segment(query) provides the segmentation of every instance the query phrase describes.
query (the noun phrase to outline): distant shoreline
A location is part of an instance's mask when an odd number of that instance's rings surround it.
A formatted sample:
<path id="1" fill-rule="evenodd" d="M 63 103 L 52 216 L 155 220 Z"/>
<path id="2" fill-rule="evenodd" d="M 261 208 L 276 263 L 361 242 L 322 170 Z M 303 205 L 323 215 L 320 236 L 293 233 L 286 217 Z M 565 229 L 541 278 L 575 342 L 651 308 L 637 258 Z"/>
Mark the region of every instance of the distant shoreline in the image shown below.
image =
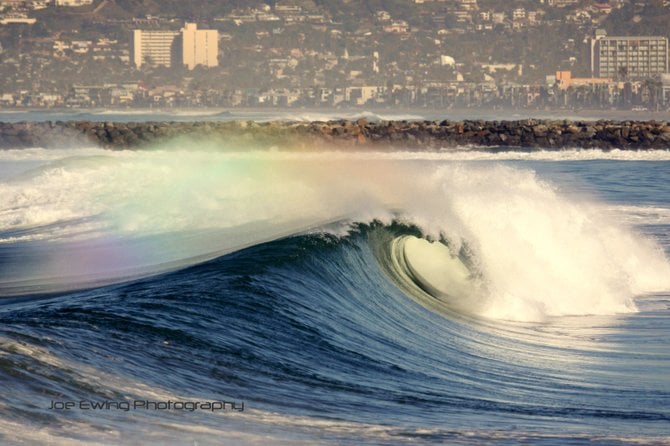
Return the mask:
<path id="1" fill-rule="evenodd" d="M 399 120 L 406 118 L 410 120 L 512 120 L 535 119 L 604 120 L 644 121 L 655 120 L 670 121 L 670 111 L 602 110 L 598 109 L 566 110 L 499 109 L 483 108 L 456 108 L 452 109 L 420 108 L 378 108 L 374 107 L 348 108 L 329 108 L 325 107 L 307 108 L 293 108 L 249 107 L 237 108 L 202 108 L 96 108 L 92 109 L 46 108 L 0 108 L 0 121 L 16 122 L 20 121 L 69 120 L 70 116 L 75 116 L 74 120 L 104 121 L 109 119 L 113 121 L 134 121 L 143 122 L 154 115 L 156 118 L 173 117 L 183 120 L 217 119 L 242 120 L 248 115 L 253 120 L 257 117 L 265 121 L 287 119 L 311 121 L 313 117 L 329 120 L 342 118 L 349 119 L 364 117 L 372 120 L 376 116 Z"/>

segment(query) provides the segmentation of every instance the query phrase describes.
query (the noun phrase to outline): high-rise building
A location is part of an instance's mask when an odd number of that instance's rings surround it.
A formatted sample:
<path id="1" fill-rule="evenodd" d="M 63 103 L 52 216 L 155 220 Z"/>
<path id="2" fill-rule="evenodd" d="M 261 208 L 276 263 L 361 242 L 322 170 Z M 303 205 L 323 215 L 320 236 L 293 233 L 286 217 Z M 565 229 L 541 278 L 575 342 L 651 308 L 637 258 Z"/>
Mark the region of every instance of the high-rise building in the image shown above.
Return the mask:
<path id="1" fill-rule="evenodd" d="M 218 30 L 199 30 L 196 23 L 187 23 L 180 31 L 156 31 L 134 30 L 133 39 L 133 61 L 136 67 L 140 68 L 144 65 L 155 66 L 159 65 L 169 67 L 180 64 L 191 70 L 200 65 L 207 67 L 213 67 L 218 66 Z"/>
<path id="2" fill-rule="evenodd" d="M 205 67 L 214 67 L 218 66 L 218 30 L 198 30 L 196 23 L 186 23 L 184 27 L 181 31 L 182 63 L 192 71 L 197 65 L 201 65 Z"/>
<path id="3" fill-rule="evenodd" d="M 648 78 L 668 72 L 668 38 L 658 36 L 645 36 L 607 37 L 601 30 L 591 42 L 591 68 L 593 77 L 636 79 Z"/>
<path id="4" fill-rule="evenodd" d="M 173 54 L 175 51 L 175 38 L 180 34 L 175 31 L 156 31 L 134 30 L 133 39 L 133 61 L 136 67 L 140 69 L 143 65 L 156 66 L 172 67 Z"/>

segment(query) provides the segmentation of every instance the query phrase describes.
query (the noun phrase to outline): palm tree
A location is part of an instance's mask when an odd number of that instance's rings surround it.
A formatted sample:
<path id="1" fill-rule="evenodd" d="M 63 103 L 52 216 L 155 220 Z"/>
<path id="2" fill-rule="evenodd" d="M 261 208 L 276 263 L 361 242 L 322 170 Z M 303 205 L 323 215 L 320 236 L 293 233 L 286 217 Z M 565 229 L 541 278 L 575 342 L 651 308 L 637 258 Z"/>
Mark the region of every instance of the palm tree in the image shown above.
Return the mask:
<path id="1" fill-rule="evenodd" d="M 659 98 L 662 97 L 662 82 L 658 79 L 654 79 L 648 78 L 642 83 L 647 92 L 648 100 L 650 108 L 656 107 Z"/>
<path id="2" fill-rule="evenodd" d="M 628 69 L 627 67 L 622 65 L 618 68 L 617 73 L 619 80 L 621 80 L 626 81 L 628 76 Z"/>

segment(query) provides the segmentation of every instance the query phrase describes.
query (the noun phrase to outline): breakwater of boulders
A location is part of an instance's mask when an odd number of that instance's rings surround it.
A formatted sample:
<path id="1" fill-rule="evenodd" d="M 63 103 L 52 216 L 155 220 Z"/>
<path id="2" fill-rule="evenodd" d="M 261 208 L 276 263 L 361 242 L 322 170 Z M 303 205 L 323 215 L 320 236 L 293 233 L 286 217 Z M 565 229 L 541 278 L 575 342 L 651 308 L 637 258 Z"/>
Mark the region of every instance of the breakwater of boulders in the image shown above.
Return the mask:
<path id="1" fill-rule="evenodd" d="M 370 122 L 365 118 L 356 120 L 340 120 L 324 122 L 293 122 L 279 121 L 262 123 L 247 121 L 199 122 L 96 122 L 88 121 L 0 123 L 0 148 L 7 149 L 40 147 L 51 148 L 97 146 L 110 149 L 135 149 L 157 147 L 167 144 L 202 142 L 225 145 L 241 149 L 245 147 L 291 149 L 329 147 L 351 147 L 381 149 L 385 147 L 414 150 L 435 150 L 469 146 L 496 148 L 551 149 L 578 148 L 620 149 L 631 150 L 670 149 L 670 123 L 666 121 L 584 121 L 550 120 L 484 121 L 477 120 L 455 121 L 386 121 Z"/>

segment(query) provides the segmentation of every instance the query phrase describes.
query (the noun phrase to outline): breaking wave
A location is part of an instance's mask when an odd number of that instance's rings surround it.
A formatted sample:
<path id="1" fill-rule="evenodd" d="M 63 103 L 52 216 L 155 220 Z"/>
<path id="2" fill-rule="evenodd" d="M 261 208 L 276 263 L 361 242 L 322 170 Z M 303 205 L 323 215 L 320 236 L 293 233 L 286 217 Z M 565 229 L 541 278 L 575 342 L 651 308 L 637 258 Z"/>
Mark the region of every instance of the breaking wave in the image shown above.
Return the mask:
<path id="1" fill-rule="evenodd" d="M 618 313 L 635 311 L 634 296 L 670 288 L 670 267 L 660 248 L 624 223 L 618 223 L 598 201 L 562 192 L 558 187 L 539 178 L 533 170 L 498 164 L 472 164 L 458 161 L 458 155 L 373 154 L 320 153 L 299 155 L 267 152 L 166 151 L 112 152 L 86 149 L 54 160 L 54 151 L 8 151 L 1 155 L 27 164 L 0 183 L 0 251 L 3 255 L 0 293 L 6 295 L 56 292 L 117 282 L 174 270 L 281 237 L 317 232 L 345 235 L 354 223 L 401 223 L 419 228 L 415 239 L 402 239 L 402 249 L 389 243 L 388 252 L 400 251 L 409 268 L 389 274 L 397 283 L 398 273 L 412 279 L 428 295 L 461 293 L 444 288 L 463 289 L 464 284 L 444 284 L 439 276 L 452 260 L 466 255 L 472 284 L 469 312 L 486 317 L 516 320 L 540 320 L 550 316 Z"/>

